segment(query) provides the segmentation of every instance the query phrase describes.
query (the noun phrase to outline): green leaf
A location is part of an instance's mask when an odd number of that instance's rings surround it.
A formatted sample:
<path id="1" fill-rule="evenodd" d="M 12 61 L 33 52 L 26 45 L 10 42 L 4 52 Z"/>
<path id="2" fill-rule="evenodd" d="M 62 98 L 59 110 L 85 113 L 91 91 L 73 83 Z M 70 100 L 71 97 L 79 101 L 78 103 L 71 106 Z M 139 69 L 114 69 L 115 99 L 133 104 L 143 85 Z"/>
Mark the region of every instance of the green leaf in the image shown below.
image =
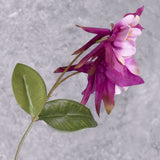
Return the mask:
<path id="1" fill-rule="evenodd" d="M 77 102 L 71 100 L 63 99 L 59 99 L 53 101 L 47 102 L 46 106 L 43 109 L 39 116 L 39 117 L 40 120 L 44 120 L 47 124 L 56 129 L 63 131 L 74 131 L 79 130 L 85 128 L 89 128 L 98 126 L 92 115 L 89 109 L 81 104 Z"/>
<path id="2" fill-rule="evenodd" d="M 23 109 L 33 117 L 38 115 L 41 111 L 45 105 L 47 97 L 47 93 L 45 84 L 43 80 L 39 74 L 34 70 L 28 66 L 18 63 L 15 67 L 12 77 L 12 86 L 15 97 L 18 103 L 21 107 Z"/>

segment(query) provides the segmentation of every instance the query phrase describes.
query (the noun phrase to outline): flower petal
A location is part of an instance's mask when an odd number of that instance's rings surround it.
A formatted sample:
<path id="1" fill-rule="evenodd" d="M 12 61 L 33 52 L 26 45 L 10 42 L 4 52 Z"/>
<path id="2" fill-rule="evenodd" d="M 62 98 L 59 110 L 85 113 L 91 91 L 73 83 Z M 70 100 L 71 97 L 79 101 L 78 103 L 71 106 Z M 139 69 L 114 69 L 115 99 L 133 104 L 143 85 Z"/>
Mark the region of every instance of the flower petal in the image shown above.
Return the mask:
<path id="1" fill-rule="evenodd" d="M 128 57 L 130 58 L 125 58 L 125 64 L 130 71 L 131 72 L 134 74 L 139 75 L 139 72 L 138 65 L 134 58 L 132 57 Z"/>
<path id="2" fill-rule="evenodd" d="M 114 49 L 120 54 L 122 55 L 120 56 L 131 56 L 135 54 L 136 52 L 135 44 L 134 41 L 126 41 L 122 42 L 118 41 L 116 41 L 112 44 L 114 45 Z"/>
<path id="3" fill-rule="evenodd" d="M 134 13 L 128 13 L 123 17 L 130 15 L 132 15 L 137 16 L 135 15 L 141 16 L 142 13 L 144 9 L 144 6 L 143 6 L 139 8 L 138 8 L 136 12 Z"/>
<path id="4" fill-rule="evenodd" d="M 103 95 L 104 86 L 106 79 L 103 73 L 97 73 L 96 76 L 96 80 L 95 78 L 96 82 L 96 88 L 95 99 L 96 111 L 99 117 L 100 110 L 101 102 Z"/>
<path id="5" fill-rule="evenodd" d="M 90 96 L 90 94 L 94 92 L 94 82 L 95 76 L 93 75 L 91 76 L 89 76 L 88 79 L 88 83 L 86 89 L 81 93 L 84 95 L 82 99 L 81 104 L 85 105 L 87 102 Z"/>
<path id="6" fill-rule="evenodd" d="M 89 62 L 87 63 L 80 68 L 75 69 L 75 66 L 77 65 L 73 65 L 68 69 L 67 73 L 69 71 L 77 71 L 81 72 L 88 73 L 93 64 L 94 63 Z M 55 70 L 54 73 L 59 73 L 64 71 L 67 67 L 68 66 L 63 66 L 65 67 L 60 67 Z"/>
<path id="7" fill-rule="evenodd" d="M 134 15 L 128 15 L 124 17 L 120 22 L 124 24 L 131 25 L 133 25 L 135 23 L 135 19 Z"/>
<path id="8" fill-rule="evenodd" d="M 100 57 L 96 59 L 93 63 L 93 64 L 88 72 L 88 74 L 89 76 L 94 74 L 97 68 L 98 68 L 98 64 L 100 69 L 101 68 L 99 64 L 101 60 L 103 57 Z"/>
<path id="9" fill-rule="evenodd" d="M 113 47 L 113 52 L 114 52 L 116 57 L 119 61 L 121 63 L 124 65 L 125 63 L 124 57 L 118 52 L 118 50 Z"/>
<path id="10" fill-rule="evenodd" d="M 117 85 L 121 87 L 132 86 L 132 85 L 136 85 L 144 83 L 143 79 L 140 77 L 132 73 L 128 70 L 126 66 L 122 66 L 121 64 L 121 68 L 120 66 L 118 70 L 117 70 L 113 68 L 108 69 L 106 72 L 106 76 L 113 82 Z"/>
<path id="11" fill-rule="evenodd" d="M 132 28 L 137 28 L 141 30 L 141 32 L 144 28 L 139 24 L 138 24 Z"/>
<path id="12" fill-rule="evenodd" d="M 97 34 L 101 34 L 107 36 L 105 35 L 110 35 L 111 34 L 111 30 L 106 28 L 99 28 L 87 27 L 76 25 L 76 26 L 81 28 L 87 32 Z"/>
<path id="13" fill-rule="evenodd" d="M 124 26 L 126 27 L 121 27 L 119 32 L 118 32 L 115 40 L 118 41 L 125 41 L 127 37 L 130 30 L 130 27 L 128 26 Z"/>
<path id="14" fill-rule="evenodd" d="M 88 54 L 77 64 L 75 68 L 77 68 L 75 69 L 82 67 L 93 55 L 94 57 L 94 53 L 95 54 L 98 52 L 102 52 L 103 50 L 103 48 L 104 42 L 101 43 L 94 49 Z"/>
<path id="15" fill-rule="evenodd" d="M 116 95 L 120 94 L 128 89 L 128 87 L 120 87 L 116 85 L 115 86 L 115 93 Z"/>
<path id="16" fill-rule="evenodd" d="M 115 88 L 115 84 L 113 83 L 109 80 L 107 80 L 104 87 L 103 98 L 104 105 L 106 110 L 109 115 L 112 110 L 114 106 L 114 100 Z"/>
<path id="17" fill-rule="evenodd" d="M 140 16 L 142 13 L 144 9 L 144 6 L 140 7 L 142 8 L 138 8 L 135 14 L 136 15 Z"/>
<path id="18" fill-rule="evenodd" d="M 101 35 L 97 35 L 94 37 L 83 46 L 79 49 L 75 51 L 72 55 L 74 55 L 86 50 L 95 43 L 95 42 L 103 37 L 105 37 Z"/>
<path id="19" fill-rule="evenodd" d="M 106 42 L 108 43 L 105 43 L 105 60 L 106 64 L 112 67 L 114 65 L 113 60 L 113 55 L 114 53 L 110 42 Z"/>
<path id="20" fill-rule="evenodd" d="M 132 37 L 136 37 L 141 35 L 142 31 L 138 28 L 132 28 L 131 30 L 132 32 L 130 36 Z"/>
<path id="21" fill-rule="evenodd" d="M 119 63 L 114 54 L 113 56 L 114 66 L 108 66 L 108 68 L 107 68 L 105 73 L 106 75 L 112 82 L 121 87 L 132 86 L 132 85 L 136 85 L 144 83 L 143 79 L 140 77 L 130 72 L 126 66 L 121 64 L 122 63 Z"/>

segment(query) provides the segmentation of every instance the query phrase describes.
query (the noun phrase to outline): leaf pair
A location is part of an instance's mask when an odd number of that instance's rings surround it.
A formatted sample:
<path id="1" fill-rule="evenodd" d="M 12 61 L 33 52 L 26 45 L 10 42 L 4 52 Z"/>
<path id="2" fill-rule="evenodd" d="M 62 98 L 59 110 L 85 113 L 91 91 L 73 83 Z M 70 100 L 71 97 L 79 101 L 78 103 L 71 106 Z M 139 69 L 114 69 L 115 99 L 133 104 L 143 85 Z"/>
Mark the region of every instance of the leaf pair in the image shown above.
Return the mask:
<path id="1" fill-rule="evenodd" d="M 63 131 L 74 131 L 79 130 L 84 128 L 88 128 L 97 126 L 97 124 L 88 108 L 77 102 L 71 100 L 67 100 L 63 99 L 47 102 L 47 95 L 46 86 L 43 80 L 39 74 L 36 71 L 29 67 L 25 65 L 21 64 L 18 63 L 15 68 L 13 73 L 12 80 L 12 86 L 15 97 L 18 103 L 21 107 L 24 110 L 32 116 L 32 118 L 39 116 L 39 120 L 44 120 L 47 124 L 56 129 Z"/>

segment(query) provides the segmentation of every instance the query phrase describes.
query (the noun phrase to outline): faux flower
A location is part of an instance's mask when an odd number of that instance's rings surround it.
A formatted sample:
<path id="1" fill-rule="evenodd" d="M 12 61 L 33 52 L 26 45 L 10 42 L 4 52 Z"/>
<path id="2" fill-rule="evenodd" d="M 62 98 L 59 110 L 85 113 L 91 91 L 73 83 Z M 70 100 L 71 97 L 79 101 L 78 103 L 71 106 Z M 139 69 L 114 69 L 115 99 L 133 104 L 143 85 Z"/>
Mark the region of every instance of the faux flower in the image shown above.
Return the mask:
<path id="1" fill-rule="evenodd" d="M 103 100 L 105 108 L 108 114 L 110 113 L 114 106 L 114 95 L 126 90 L 129 86 L 136 85 L 144 83 L 143 79 L 138 76 L 139 72 L 137 64 L 133 56 L 136 51 L 136 43 L 135 43 L 137 36 L 141 35 L 143 29 L 139 23 L 140 17 L 144 7 L 140 7 L 135 13 L 130 13 L 125 15 L 123 19 L 112 27 L 112 30 L 107 29 L 103 28 L 95 28 L 78 26 L 84 30 L 91 33 L 98 34 L 87 43 L 79 49 L 72 54 L 77 54 L 82 52 L 86 50 L 95 43 L 100 43 L 77 64 L 70 67 L 68 71 L 77 70 L 75 71 L 83 72 L 88 74 L 88 84 L 86 88 L 82 93 L 83 94 L 83 98 L 81 102 L 84 106 L 86 104 L 91 94 L 95 92 L 95 105 L 98 116 L 100 112 L 101 101 Z M 54 72 L 63 72 L 66 67 L 60 67 Z"/>

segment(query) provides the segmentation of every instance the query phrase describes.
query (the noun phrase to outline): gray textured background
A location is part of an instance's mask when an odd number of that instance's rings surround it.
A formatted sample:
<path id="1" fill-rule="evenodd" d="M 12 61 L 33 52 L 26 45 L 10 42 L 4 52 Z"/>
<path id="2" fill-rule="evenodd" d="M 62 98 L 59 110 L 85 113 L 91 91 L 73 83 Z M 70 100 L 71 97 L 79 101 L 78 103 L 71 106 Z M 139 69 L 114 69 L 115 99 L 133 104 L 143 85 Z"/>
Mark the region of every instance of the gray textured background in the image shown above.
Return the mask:
<path id="1" fill-rule="evenodd" d="M 59 66 L 66 65 L 73 59 L 72 53 L 93 36 L 75 27 L 74 24 L 99 27 L 110 27 L 111 22 L 115 23 L 119 21 L 126 12 L 134 12 L 139 7 L 145 4 L 145 9 L 141 18 L 141 23 L 145 29 L 141 37 L 138 37 L 136 58 L 139 64 L 141 75 L 145 81 L 145 84 L 138 86 L 130 87 L 128 91 L 120 95 L 115 97 L 116 106 L 108 117 L 102 106 L 100 119 L 97 117 L 94 107 L 94 96 L 91 97 L 87 105 L 91 109 L 94 116 L 99 124 L 97 128 L 83 130 L 72 133 L 62 133 L 52 129 L 42 122 L 36 122 L 30 132 L 21 150 L 19 159 L 22 160 L 116 160 L 160 160 L 160 105 L 160 70 L 160 17 L 159 12 L 160 4 L 160 0 L 79 0 L 62 0 L 0 0 L 0 98 L 0 160 L 13 160 L 18 143 L 30 121 L 30 117 L 18 106 L 14 98 L 11 86 L 11 77 L 14 66 L 18 62 L 26 64 L 37 70 L 43 77 L 47 85 L 48 91 L 59 75 L 51 73 Z M 82 97 L 81 92 L 85 87 L 87 82 L 86 75 L 80 74 L 70 79 L 70 81 L 64 83 L 58 88 L 54 94 L 54 98 L 68 98 L 80 101 Z"/>

